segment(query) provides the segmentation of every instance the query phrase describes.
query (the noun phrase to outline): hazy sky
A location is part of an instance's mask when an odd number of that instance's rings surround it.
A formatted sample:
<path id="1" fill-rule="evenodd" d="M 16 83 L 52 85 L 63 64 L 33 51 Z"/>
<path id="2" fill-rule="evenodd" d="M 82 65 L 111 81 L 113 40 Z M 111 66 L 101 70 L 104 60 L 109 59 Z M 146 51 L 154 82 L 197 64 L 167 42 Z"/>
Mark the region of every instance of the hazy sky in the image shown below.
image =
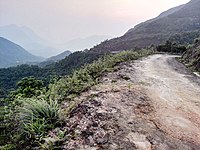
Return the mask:
<path id="1" fill-rule="evenodd" d="M 93 35 L 104 35 L 119 36 L 125 33 L 129 29 L 133 27 L 137 24 L 150 18 L 155 17 L 164 11 L 172 7 L 182 4 L 186 3 L 190 0 L 0 0 L 0 25 L 16 24 L 20 26 L 25 26 L 29 27 L 35 31 L 39 35 L 51 41 L 61 42 L 69 40 L 74 38 L 81 37 L 85 37 Z"/>

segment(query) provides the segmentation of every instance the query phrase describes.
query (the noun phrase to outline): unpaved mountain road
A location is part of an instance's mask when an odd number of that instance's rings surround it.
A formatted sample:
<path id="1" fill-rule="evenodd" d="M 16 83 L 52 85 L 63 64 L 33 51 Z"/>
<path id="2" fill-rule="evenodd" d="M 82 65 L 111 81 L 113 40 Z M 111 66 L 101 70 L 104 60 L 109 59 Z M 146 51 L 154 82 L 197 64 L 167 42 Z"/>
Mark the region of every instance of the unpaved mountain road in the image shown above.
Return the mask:
<path id="1" fill-rule="evenodd" d="M 64 129 L 70 131 L 67 136 L 63 149 L 74 150 L 74 149 L 85 150 L 200 150 L 200 79 L 196 77 L 183 65 L 175 60 L 175 56 L 169 55 L 164 55 L 156 54 L 131 62 L 122 63 L 116 67 L 114 72 L 106 73 L 102 78 L 100 83 L 88 91 L 83 93 L 75 101 L 79 101 L 79 105 L 72 111 L 67 121 L 68 123 Z"/>
<path id="2" fill-rule="evenodd" d="M 155 119 L 157 123 L 164 131 L 173 136 L 183 140 L 200 143 L 200 87 L 198 83 L 199 78 L 196 78 L 191 74 L 187 72 L 186 68 L 175 60 L 175 56 L 165 55 L 153 55 L 135 63 L 135 67 L 137 78 L 139 81 L 147 84 L 146 88 L 148 93 L 148 96 L 152 99 L 153 105 L 156 111 L 154 120 Z"/>

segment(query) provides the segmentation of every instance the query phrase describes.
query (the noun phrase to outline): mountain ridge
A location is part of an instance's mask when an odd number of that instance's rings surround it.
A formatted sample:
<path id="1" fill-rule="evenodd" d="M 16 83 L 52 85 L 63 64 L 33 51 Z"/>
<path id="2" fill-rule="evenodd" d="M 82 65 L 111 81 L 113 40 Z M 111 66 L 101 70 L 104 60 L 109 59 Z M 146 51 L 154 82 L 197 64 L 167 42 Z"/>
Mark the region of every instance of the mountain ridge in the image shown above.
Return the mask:
<path id="1" fill-rule="evenodd" d="M 58 61 L 65 58 L 67 56 L 71 54 L 71 51 L 67 50 L 57 55 L 53 56 L 52 56 L 46 59 L 48 61 Z"/>
<path id="2" fill-rule="evenodd" d="M 22 47 L 20 45 L 16 44 L 13 42 L 6 39 L 7 38 L 0 37 L 0 66 L 1 68 L 6 67 L 14 66 L 25 63 L 30 62 L 42 61 L 43 59 L 43 58 L 36 56 L 32 54 L 27 51 Z"/>
<path id="3" fill-rule="evenodd" d="M 0 27 L 0 36 L 3 37 L 4 37 L 9 40 L 14 42 L 14 43 L 18 44 L 24 48 L 29 52 L 35 55 L 46 57 L 46 54 L 50 55 L 54 54 L 54 51 L 57 50 L 57 49 L 53 47 L 52 43 L 49 42 L 45 40 L 38 35 L 31 29 L 25 26 L 20 26 L 13 24 L 9 25 L 3 26 Z"/>
<path id="4" fill-rule="evenodd" d="M 153 45 L 157 45 L 165 43 L 170 37 L 175 35 L 176 34 L 181 34 L 189 32 L 196 32 L 200 31 L 200 0 L 193 0 L 188 3 L 174 8 L 172 8 L 162 13 L 157 17 L 137 25 L 133 28 L 129 30 L 123 36 L 106 41 L 98 45 L 91 49 L 89 50 L 94 51 L 120 51 L 129 49 L 142 48 L 147 47 Z"/>
<path id="5" fill-rule="evenodd" d="M 111 36 L 107 35 L 92 35 L 88 37 L 82 38 L 75 38 L 70 40 L 66 40 L 66 42 L 58 43 L 51 42 L 47 40 L 44 39 L 38 35 L 33 30 L 28 27 L 24 26 L 20 26 L 13 24 L 12 24 L 4 26 L 0 26 L 0 36 L 4 37 L 9 40 L 14 42 L 15 43 L 20 45 L 24 48 L 31 53 L 35 55 L 42 56 L 47 58 L 53 56 L 58 54 L 56 53 L 63 52 L 59 50 L 67 49 L 73 51 L 78 51 L 86 49 L 90 49 L 94 45 L 96 45 L 107 39 L 111 39 Z"/>

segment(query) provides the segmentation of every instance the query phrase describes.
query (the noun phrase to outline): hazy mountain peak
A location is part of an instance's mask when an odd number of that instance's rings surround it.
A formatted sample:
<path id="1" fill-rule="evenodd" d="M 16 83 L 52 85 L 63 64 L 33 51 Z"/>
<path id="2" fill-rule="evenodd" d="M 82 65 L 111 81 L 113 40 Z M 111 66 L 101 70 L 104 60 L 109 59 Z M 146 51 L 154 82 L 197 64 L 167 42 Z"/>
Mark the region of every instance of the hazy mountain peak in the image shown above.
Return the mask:
<path id="1" fill-rule="evenodd" d="M 71 51 L 67 50 L 68 51 L 65 51 L 55 56 L 53 56 L 47 59 L 47 61 L 58 61 L 65 58 L 67 56 L 71 54 Z"/>
<path id="2" fill-rule="evenodd" d="M 35 62 L 42 61 L 43 59 L 39 57 L 33 55 L 26 51 L 25 49 L 18 45 L 2 37 L 0 37 L 0 68 L 5 67 L 14 66 L 16 65 L 25 63 L 30 62 Z"/>
<path id="3" fill-rule="evenodd" d="M 53 48 L 52 44 L 49 42 L 43 39 L 38 35 L 31 29 L 25 26 L 20 26 L 13 24 L 9 25 L 3 26 L 0 27 L 0 36 L 5 37 L 5 38 L 14 42 L 20 45 L 26 49 L 28 51 L 36 55 L 41 56 L 47 57 L 56 53 L 57 53 L 57 49 Z"/>
<path id="4" fill-rule="evenodd" d="M 68 49 L 73 51 L 82 50 L 93 47 L 94 45 L 98 44 L 103 41 L 111 37 L 112 36 L 104 35 L 94 35 L 84 38 L 78 38 L 67 41 L 64 43 L 56 44 L 45 40 L 38 35 L 31 29 L 28 27 L 24 26 L 20 26 L 13 24 L 9 24 L 11 25 L 1 26 L 0 29 L 0 36 L 5 37 L 5 38 L 14 42 L 20 45 L 26 49 L 28 51 L 35 55 L 46 57 L 54 56 L 55 55 L 62 49 Z"/>

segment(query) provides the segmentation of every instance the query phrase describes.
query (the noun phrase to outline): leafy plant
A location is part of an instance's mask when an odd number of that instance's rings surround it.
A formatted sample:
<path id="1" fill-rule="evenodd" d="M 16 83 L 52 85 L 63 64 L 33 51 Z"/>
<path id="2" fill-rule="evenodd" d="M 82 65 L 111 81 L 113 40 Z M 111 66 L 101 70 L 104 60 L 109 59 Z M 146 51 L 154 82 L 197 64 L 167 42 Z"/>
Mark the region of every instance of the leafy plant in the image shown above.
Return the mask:
<path id="1" fill-rule="evenodd" d="M 35 96 L 39 96 L 42 92 L 43 86 L 43 82 L 40 80 L 38 80 L 34 77 L 26 77 L 24 78 L 17 83 L 17 85 L 18 89 L 13 93 L 16 97 L 20 97 L 29 98 Z"/>
<path id="2" fill-rule="evenodd" d="M 23 99 L 23 103 L 21 107 L 18 107 L 18 111 L 16 120 L 19 121 L 18 130 L 19 133 L 23 138 L 28 139 L 30 139 L 28 141 L 40 142 L 49 129 L 54 129 L 57 124 L 59 120 L 59 116 L 60 110 L 59 106 L 56 101 L 49 100 L 51 101 L 49 103 L 43 99 L 39 100 L 31 98 L 27 99 Z"/>
<path id="3" fill-rule="evenodd" d="M 0 146 L 0 149 L 3 150 L 15 150 L 16 149 L 16 145 L 12 144 L 7 144 L 3 146 Z"/>

